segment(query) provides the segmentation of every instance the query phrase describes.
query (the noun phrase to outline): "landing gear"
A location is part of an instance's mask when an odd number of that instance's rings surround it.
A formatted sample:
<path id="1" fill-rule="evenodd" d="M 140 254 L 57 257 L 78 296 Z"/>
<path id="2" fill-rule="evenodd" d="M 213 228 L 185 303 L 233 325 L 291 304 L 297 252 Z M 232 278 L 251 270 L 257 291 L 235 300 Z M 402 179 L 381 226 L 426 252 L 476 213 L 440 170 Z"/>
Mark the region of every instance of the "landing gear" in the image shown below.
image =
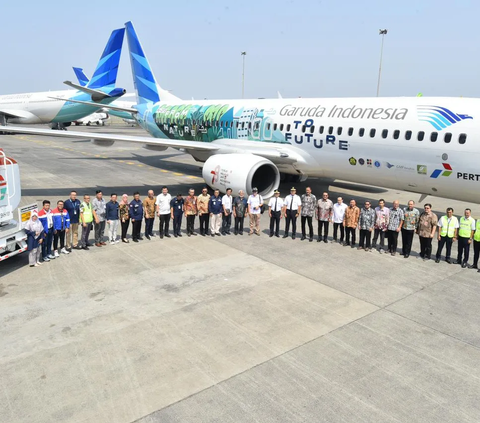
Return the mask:
<path id="1" fill-rule="evenodd" d="M 0 125 L 5 126 L 7 126 L 7 119 L 5 115 L 1 114 L 0 115 Z M 9 133 L 1 131 L 0 130 L 0 135 L 6 135 Z"/>
<path id="2" fill-rule="evenodd" d="M 280 175 L 280 181 L 284 183 L 294 183 L 292 184 L 303 182 L 309 177 L 307 175 L 299 174 L 294 175 L 282 173 Z"/>
<path id="3" fill-rule="evenodd" d="M 59 122 L 57 123 L 52 123 L 51 127 L 53 131 L 54 130 L 63 130 L 67 131 L 66 126 L 64 123 Z"/>

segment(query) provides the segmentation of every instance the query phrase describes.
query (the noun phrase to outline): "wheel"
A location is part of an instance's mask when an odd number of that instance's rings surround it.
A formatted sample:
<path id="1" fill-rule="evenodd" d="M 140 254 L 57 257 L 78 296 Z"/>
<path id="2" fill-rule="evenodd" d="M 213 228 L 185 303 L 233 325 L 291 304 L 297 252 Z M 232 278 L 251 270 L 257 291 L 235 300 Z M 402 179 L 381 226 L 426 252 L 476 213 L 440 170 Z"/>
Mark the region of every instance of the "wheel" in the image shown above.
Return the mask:
<path id="1" fill-rule="evenodd" d="M 87 121 L 86 126 L 90 126 L 90 122 L 88 122 Z"/>

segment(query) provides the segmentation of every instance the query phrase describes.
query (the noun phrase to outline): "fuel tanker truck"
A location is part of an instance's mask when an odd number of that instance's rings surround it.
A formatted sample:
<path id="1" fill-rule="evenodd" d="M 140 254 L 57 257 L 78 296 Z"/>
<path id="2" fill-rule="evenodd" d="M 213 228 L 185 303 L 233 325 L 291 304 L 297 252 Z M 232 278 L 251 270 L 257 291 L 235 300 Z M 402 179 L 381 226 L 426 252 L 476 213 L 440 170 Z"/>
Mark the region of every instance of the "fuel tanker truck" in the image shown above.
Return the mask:
<path id="1" fill-rule="evenodd" d="M 20 173 L 18 164 L 13 158 L 7 157 L 3 150 L 0 148 L 0 262 L 26 251 L 27 247 L 27 236 L 24 230 L 25 225 L 30 218 L 32 210 L 37 210 L 37 205 L 33 204 L 23 207 L 19 207 L 21 199 L 21 188 Z M 1 265 L 0 267 L 0 276 L 1 274 Z"/>

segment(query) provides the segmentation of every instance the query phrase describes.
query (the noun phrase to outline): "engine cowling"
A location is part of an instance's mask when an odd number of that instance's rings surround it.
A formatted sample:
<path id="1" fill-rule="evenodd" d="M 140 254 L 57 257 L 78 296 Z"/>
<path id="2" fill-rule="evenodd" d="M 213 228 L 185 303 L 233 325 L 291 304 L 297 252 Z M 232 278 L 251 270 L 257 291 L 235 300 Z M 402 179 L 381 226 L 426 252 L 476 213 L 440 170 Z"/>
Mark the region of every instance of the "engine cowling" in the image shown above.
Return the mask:
<path id="1" fill-rule="evenodd" d="M 280 181 L 280 172 L 273 162 L 269 160 L 259 156 L 251 154 L 219 154 L 209 157 L 203 167 L 202 174 L 207 184 L 214 189 L 218 189 L 224 193 L 228 187 L 232 188 L 235 195 L 240 189 L 250 195 L 253 187 L 257 187 L 261 196 L 267 198 L 273 196 L 274 190 L 278 188 Z"/>

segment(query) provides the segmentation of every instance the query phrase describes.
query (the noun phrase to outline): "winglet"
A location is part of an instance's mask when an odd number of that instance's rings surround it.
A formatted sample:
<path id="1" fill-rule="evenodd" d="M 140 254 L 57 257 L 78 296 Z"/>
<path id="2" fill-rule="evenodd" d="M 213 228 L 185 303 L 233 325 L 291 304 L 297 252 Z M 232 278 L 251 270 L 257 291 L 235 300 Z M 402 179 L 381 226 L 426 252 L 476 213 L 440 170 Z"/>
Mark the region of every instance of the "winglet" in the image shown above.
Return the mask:
<path id="1" fill-rule="evenodd" d="M 103 88 L 115 85 L 121 53 L 125 29 L 121 28 L 113 31 L 98 63 L 94 73 L 86 86 L 93 89 L 98 88 Z"/>

